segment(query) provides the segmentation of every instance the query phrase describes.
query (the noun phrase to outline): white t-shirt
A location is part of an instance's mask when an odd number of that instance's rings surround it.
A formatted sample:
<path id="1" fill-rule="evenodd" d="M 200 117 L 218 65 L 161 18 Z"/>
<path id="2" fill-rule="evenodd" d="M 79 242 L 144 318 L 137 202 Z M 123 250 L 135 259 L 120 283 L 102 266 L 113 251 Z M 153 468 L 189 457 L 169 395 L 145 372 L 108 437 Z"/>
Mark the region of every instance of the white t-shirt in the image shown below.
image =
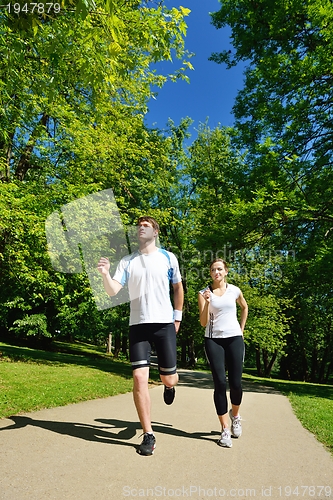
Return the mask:
<path id="1" fill-rule="evenodd" d="M 242 332 L 237 317 L 237 310 L 236 301 L 240 295 L 241 291 L 238 287 L 228 283 L 225 293 L 220 297 L 216 295 L 210 290 L 209 320 L 204 333 L 206 337 L 225 338 L 242 335 Z M 207 287 L 199 292 L 199 293 L 203 294 L 205 290 L 210 289 Z"/>
<path id="2" fill-rule="evenodd" d="M 143 254 L 138 251 L 131 254 L 123 258 L 119 263 L 113 278 L 123 286 L 128 283 L 130 302 L 130 325 L 145 323 L 170 323 L 174 321 L 173 316 L 173 307 L 170 298 L 170 282 L 174 284 L 182 281 L 177 259 L 174 254 L 158 247 L 156 251 L 150 254 Z"/>

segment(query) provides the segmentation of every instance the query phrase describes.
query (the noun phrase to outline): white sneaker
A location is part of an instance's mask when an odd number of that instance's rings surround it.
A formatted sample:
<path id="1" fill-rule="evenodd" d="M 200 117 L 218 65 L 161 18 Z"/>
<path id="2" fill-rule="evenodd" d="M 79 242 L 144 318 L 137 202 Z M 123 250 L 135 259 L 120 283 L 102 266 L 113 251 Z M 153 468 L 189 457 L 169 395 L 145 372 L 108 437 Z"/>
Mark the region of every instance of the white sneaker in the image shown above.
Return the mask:
<path id="1" fill-rule="evenodd" d="M 241 416 L 234 417 L 232 414 L 232 410 L 230 408 L 229 413 L 229 414 L 231 421 L 231 435 L 235 438 L 241 437 L 242 433 Z"/>
<path id="2" fill-rule="evenodd" d="M 218 445 L 224 447 L 231 448 L 232 446 L 231 434 L 229 429 L 228 428 L 224 428 L 221 434 L 221 437 L 217 442 Z"/>

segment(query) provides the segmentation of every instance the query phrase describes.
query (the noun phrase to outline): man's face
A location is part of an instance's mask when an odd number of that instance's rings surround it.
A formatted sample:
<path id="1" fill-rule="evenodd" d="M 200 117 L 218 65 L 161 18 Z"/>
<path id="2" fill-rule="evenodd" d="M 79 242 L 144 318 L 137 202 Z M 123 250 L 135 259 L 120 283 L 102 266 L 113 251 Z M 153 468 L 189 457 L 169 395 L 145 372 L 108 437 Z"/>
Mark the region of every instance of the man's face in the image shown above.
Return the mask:
<path id="1" fill-rule="evenodd" d="M 146 221 L 143 221 L 139 223 L 137 227 L 138 231 L 138 236 L 139 240 L 143 241 L 152 240 L 157 236 L 158 232 L 153 228 L 152 224 Z"/>

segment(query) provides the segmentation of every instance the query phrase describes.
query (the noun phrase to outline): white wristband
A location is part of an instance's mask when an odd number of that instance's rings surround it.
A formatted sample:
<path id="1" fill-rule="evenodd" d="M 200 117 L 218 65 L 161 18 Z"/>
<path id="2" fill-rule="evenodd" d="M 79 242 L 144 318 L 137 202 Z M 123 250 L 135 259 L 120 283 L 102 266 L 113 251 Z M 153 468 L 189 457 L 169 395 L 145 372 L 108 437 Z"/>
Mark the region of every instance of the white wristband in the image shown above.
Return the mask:
<path id="1" fill-rule="evenodd" d="M 174 321 L 181 321 L 182 319 L 182 311 L 180 310 L 174 310 Z"/>

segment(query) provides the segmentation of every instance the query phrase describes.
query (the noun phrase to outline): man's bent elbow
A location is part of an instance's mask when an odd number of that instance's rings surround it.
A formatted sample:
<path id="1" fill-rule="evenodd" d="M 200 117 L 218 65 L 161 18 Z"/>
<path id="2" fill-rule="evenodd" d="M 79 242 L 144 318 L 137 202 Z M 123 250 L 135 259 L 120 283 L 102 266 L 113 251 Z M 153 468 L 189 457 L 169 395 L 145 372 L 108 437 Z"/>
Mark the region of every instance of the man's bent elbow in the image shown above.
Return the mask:
<path id="1" fill-rule="evenodd" d="M 116 296 L 122 287 L 122 285 L 118 282 L 115 280 L 111 280 L 111 284 L 108 280 L 105 284 L 104 282 L 104 286 L 105 290 L 110 297 Z"/>

